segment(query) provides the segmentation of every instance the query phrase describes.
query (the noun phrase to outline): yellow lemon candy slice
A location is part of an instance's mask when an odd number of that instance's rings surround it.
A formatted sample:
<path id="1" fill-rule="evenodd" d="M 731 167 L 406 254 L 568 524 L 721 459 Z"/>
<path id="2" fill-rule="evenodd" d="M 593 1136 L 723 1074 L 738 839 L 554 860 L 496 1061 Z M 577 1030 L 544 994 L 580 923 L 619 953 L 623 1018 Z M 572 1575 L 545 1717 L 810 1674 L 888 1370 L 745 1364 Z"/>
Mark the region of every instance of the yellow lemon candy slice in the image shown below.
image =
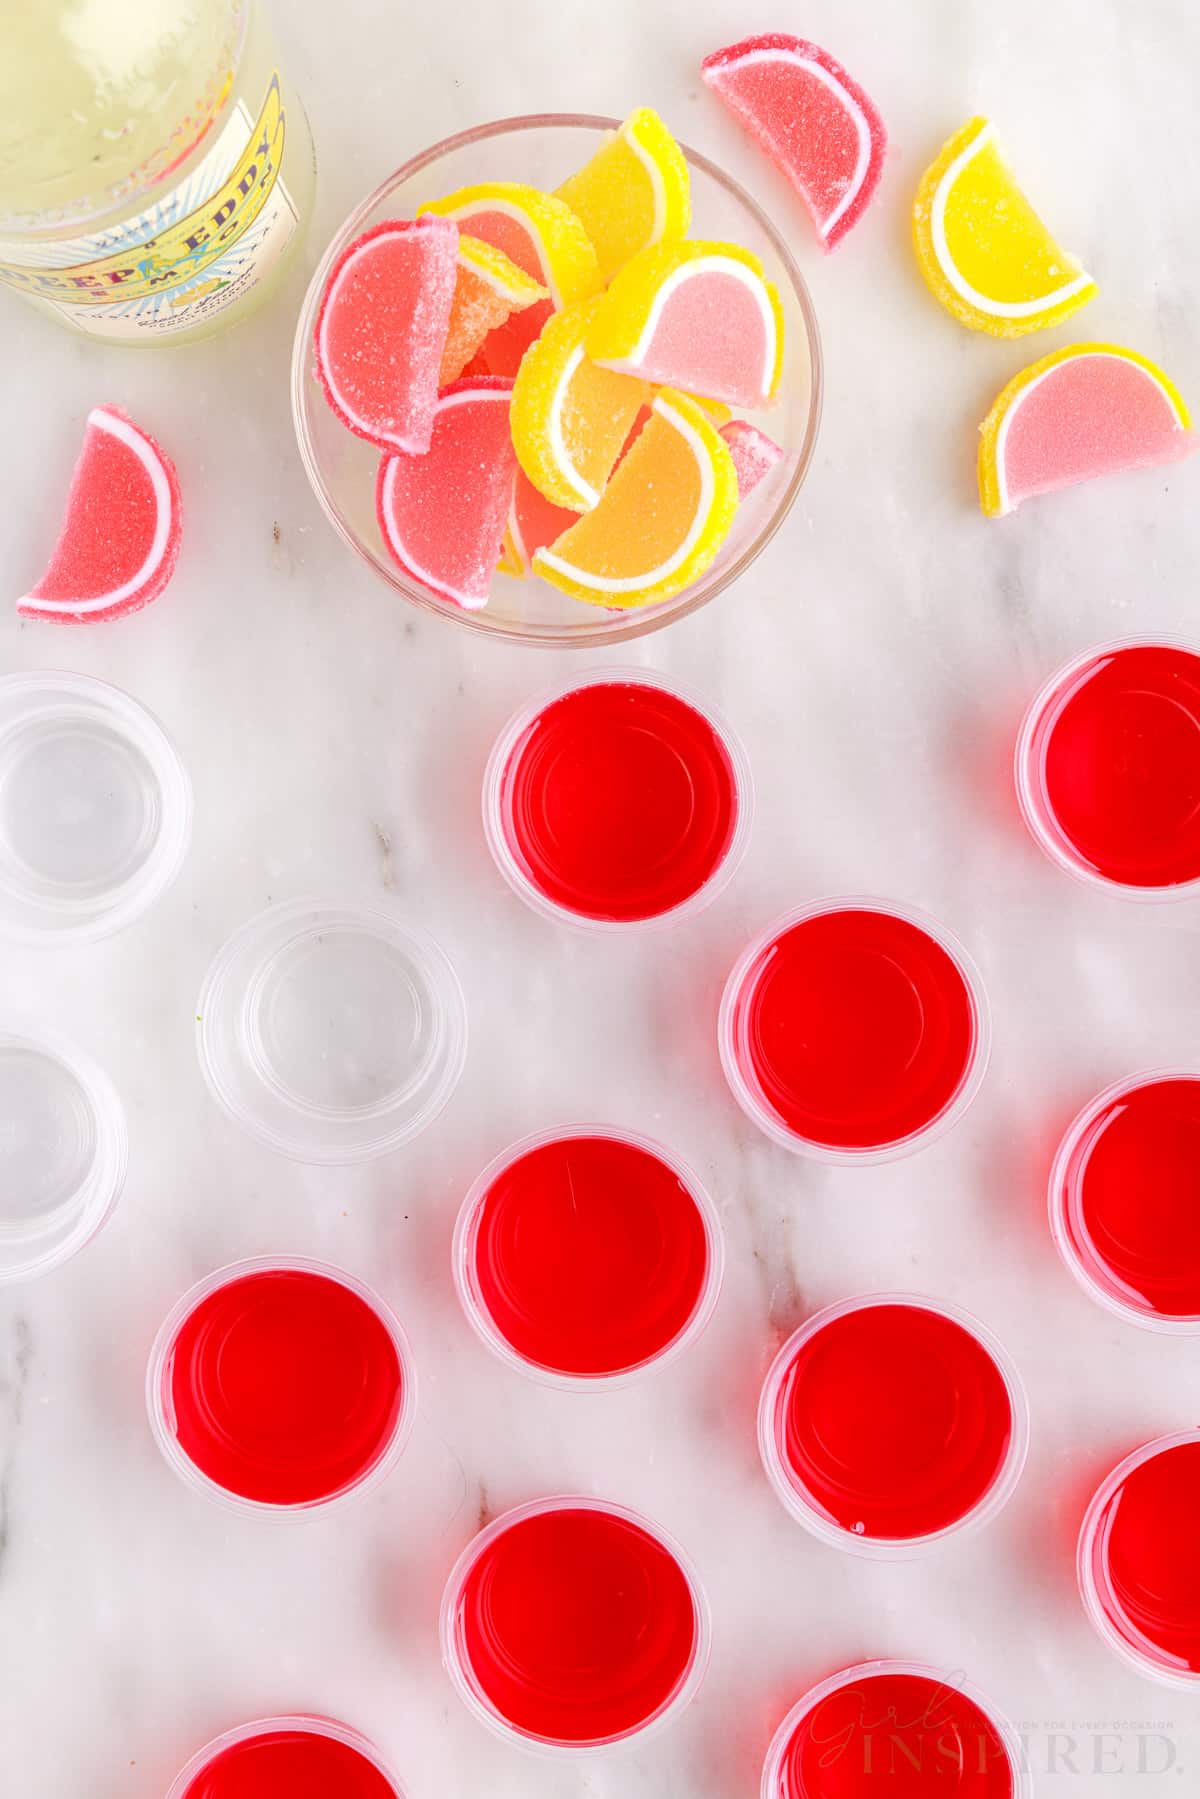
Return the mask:
<path id="1" fill-rule="evenodd" d="M 690 586 L 712 563 L 731 527 L 738 506 L 737 477 L 730 451 L 701 407 L 682 393 L 666 389 L 655 396 L 651 416 L 616 469 L 598 505 L 533 558 L 533 571 L 578 600 L 624 610 L 664 600 Z"/>
<path id="2" fill-rule="evenodd" d="M 772 403 L 778 389 L 784 353 L 784 319 L 779 295 L 756 256 L 735 244 L 687 240 L 672 244 L 661 244 L 639 253 L 619 271 L 604 296 L 588 334 L 586 349 L 590 359 L 622 372 L 638 374 L 658 384 L 753 410 Z"/>
<path id="3" fill-rule="evenodd" d="M 1096 296 L 1097 287 L 1075 259 L 1060 248 L 1015 181 L 1001 153 L 994 125 L 977 116 L 949 141 L 922 178 L 913 209 L 914 246 L 924 277 L 935 297 L 964 325 L 999 337 L 1014 337 L 1060 322 Z"/>
<path id="4" fill-rule="evenodd" d="M 652 245 L 685 237 L 691 218 L 690 176 L 684 155 L 658 114 L 646 107 L 632 113 L 586 165 L 558 188 L 556 193 L 580 218 L 596 250 L 602 275 L 606 282 L 632 255 Z"/>
<path id="5" fill-rule="evenodd" d="M 653 389 L 645 381 L 598 367 L 585 356 L 584 341 L 602 297 L 597 296 L 553 315 L 523 358 L 514 386 L 510 418 L 513 441 L 521 467 L 542 494 L 557 505 L 583 512 L 596 505 L 642 406 L 649 403 Z"/>

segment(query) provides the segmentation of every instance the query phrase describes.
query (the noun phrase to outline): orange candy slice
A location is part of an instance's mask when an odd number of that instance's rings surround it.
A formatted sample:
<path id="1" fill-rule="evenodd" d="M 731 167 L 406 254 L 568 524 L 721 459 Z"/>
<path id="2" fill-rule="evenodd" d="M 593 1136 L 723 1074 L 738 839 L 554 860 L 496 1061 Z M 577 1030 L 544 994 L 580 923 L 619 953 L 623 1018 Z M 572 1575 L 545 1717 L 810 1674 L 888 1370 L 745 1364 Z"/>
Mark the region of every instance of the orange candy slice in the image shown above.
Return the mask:
<path id="1" fill-rule="evenodd" d="M 505 323 L 509 317 L 550 296 L 545 286 L 526 273 L 503 252 L 475 237 L 459 236 L 455 291 L 439 375 L 439 388 L 447 387 L 466 371 L 488 335 Z"/>
<path id="2" fill-rule="evenodd" d="M 712 563 L 730 529 L 738 506 L 737 477 L 730 451 L 701 407 L 682 393 L 666 389 L 656 396 L 651 417 L 629 447 L 597 505 L 548 547 L 534 553 L 533 571 L 570 595 L 588 603 L 619 609 L 634 608 L 668 598 L 692 584 Z"/>

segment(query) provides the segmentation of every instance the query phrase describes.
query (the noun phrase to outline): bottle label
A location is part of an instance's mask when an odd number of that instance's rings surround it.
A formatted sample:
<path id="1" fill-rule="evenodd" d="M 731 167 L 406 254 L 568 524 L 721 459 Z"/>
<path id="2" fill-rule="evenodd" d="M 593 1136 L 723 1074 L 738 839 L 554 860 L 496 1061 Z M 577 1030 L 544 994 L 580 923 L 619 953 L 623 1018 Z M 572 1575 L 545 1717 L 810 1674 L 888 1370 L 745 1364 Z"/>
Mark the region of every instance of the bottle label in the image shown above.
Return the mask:
<path id="1" fill-rule="evenodd" d="M 297 212 L 281 176 L 287 122 L 276 74 L 257 120 L 239 99 L 211 149 L 189 175 L 143 210 L 98 233 L 41 243 L 0 237 L 0 281 L 48 304 L 72 325 L 95 337 L 127 341 L 192 329 L 241 300 L 281 258 L 299 225 Z"/>

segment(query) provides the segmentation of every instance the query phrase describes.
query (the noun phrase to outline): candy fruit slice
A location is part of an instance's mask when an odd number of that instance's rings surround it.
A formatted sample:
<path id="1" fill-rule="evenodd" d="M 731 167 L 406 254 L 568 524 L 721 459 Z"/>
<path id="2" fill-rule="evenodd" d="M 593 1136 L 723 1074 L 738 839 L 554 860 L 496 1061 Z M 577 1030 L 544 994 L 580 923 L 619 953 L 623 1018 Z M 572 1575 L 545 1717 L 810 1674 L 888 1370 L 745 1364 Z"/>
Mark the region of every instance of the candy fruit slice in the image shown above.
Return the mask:
<path id="1" fill-rule="evenodd" d="M 549 297 L 547 289 L 516 265 L 505 253 L 475 237 L 459 236 L 456 286 L 439 373 L 439 386 L 448 386 L 468 369 L 489 333 L 501 326 L 513 314 Z"/>
<path id="2" fill-rule="evenodd" d="M 511 500 L 516 466 L 508 420 L 512 383 L 493 377 L 462 379 L 439 397 L 430 448 L 425 455 L 396 454 L 382 459 L 377 484 L 377 516 L 383 540 L 397 564 L 421 584 L 470 610 L 484 607 L 500 553 Z"/>
<path id="3" fill-rule="evenodd" d="M 465 187 L 419 208 L 421 216 L 438 215 L 454 221 L 461 230 L 496 247 L 527 274 L 547 288 L 550 298 L 529 306 L 489 334 L 484 352 L 493 373 L 514 377 L 525 350 L 538 335 L 550 313 L 594 294 L 602 284 L 596 253 L 581 222 L 563 200 L 522 184 L 498 182 Z"/>
<path id="4" fill-rule="evenodd" d="M 749 422 L 735 419 L 720 427 L 720 434 L 730 450 L 737 477 L 739 501 L 744 501 L 759 483 L 782 458 L 783 450 L 775 441 Z"/>
<path id="5" fill-rule="evenodd" d="M 73 473 L 64 521 L 47 570 L 35 587 L 16 603 L 21 616 L 71 623 L 101 622 L 137 611 L 158 597 L 174 573 L 181 541 L 182 505 L 175 467 L 152 437 L 115 406 L 101 406 L 88 414 L 83 446 Z"/>
<path id="6" fill-rule="evenodd" d="M 389 221 L 374 227 L 346 248 L 333 267 L 323 295 L 315 333 L 316 367 L 330 405 L 348 429 L 381 447 L 420 454 L 429 448 L 437 401 L 439 373 L 456 286 L 458 230 L 442 219 Z"/>
<path id="7" fill-rule="evenodd" d="M 914 246 L 924 277 L 935 297 L 965 326 L 1001 337 L 1014 337 L 1060 322 L 1096 296 L 1097 287 L 1072 256 L 1061 250 L 1018 186 L 1001 154 L 994 125 L 977 116 L 949 141 L 921 180 L 913 210 Z"/>
<path id="8" fill-rule="evenodd" d="M 737 509 L 737 479 L 730 451 L 701 407 L 682 393 L 665 390 L 655 397 L 652 414 L 615 471 L 598 506 L 584 515 L 548 548 L 534 553 L 534 572 L 581 601 L 618 609 L 637 607 L 665 599 L 689 586 L 711 564 L 728 532 Z"/>
<path id="9" fill-rule="evenodd" d="M 500 566 L 504 572 L 521 578 L 530 573 L 534 556 L 537 551 L 555 542 L 578 518 L 577 512 L 556 506 L 541 493 L 518 466 Z"/>
<path id="10" fill-rule="evenodd" d="M 683 153 L 660 117 L 648 107 L 633 112 L 584 167 L 557 188 L 557 195 L 578 215 L 596 250 L 602 278 L 606 281 L 635 254 L 656 243 L 681 239 L 686 235 L 691 219 L 690 177 Z"/>
<path id="11" fill-rule="evenodd" d="M 860 218 L 874 195 L 882 172 L 887 139 L 883 120 L 869 96 L 836 60 L 817 45 L 781 32 L 750 37 L 706 57 L 701 68 L 702 78 L 798 190 L 810 214 L 823 248 L 832 249 Z"/>
<path id="12" fill-rule="evenodd" d="M 586 342 L 587 355 L 600 365 L 692 393 L 753 409 L 768 405 L 776 395 L 782 366 L 784 327 L 779 295 L 755 255 L 733 244 L 695 241 L 655 246 L 632 259 L 615 277 L 593 319 Z"/>
<path id="13" fill-rule="evenodd" d="M 649 382 L 597 366 L 585 356 L 584 341 L 604 297 L 598 296 L 554 314 L 525 354 L 515 381 L 511 418 L 512 434 L 518 460 L 531 481 L 554 505 L 584 511 L 596 505 L 641 408 L 651 399 Z"/>
<path id="14" fill-rule="evenodd" d="M 981 428 L 978 470 L 982 509 L 988 516 L 1001 516 L 1015 509 L 1022 500 L 1104 475 L 1181 460 L 1196 451 L 1197 442 L 1183 398 L 1165 373 L 1142 355 L 1115 345 L 1085 342 L 1053 353 L 1020 372 L 1002 391 Z"/>

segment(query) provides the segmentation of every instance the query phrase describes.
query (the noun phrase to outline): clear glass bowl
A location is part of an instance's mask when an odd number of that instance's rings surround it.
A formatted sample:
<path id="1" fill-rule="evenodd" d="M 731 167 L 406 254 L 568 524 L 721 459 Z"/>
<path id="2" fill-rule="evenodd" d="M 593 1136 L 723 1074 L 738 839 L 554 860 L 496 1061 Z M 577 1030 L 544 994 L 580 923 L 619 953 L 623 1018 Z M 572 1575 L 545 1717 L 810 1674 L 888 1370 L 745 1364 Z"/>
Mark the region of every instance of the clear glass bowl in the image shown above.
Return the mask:
<path id="1" fill-rule="evenodd" d="M 790 509 L 811 463 L 821 408 L 822 372 L 817 323 L 807 287 L 783 238 L 750 195 L 708 159 L 684 146 L 692 178 L 693 236 L 739 243 L 759 256 L 780 293 L 785 317 L 786 347 L 780 398 L 770 412 L 752 416 L 787 452 L 746 502 L 716 560 L 690 588 L 662 604 L 616 613 L 575 600 L 540 580 L 496 575 L 488 607 L 469 612 L 413 582 L 391 559 L 380 536 L 374 505 L 379 451 L 346 430 L 327 405 L 313 366 L 312 341 L 321 295 L 332 264 L 348 243 L 366 229 L 388 218 L 414 215 L 419 205 L 470 183 L 507 179 L 551 190 L 588 159 L 617 121 L 589 115 L 543 114 L 496 121 L 446 139 L 402 166 L 355 210 L 334 237 L 310 285 L 299 319 L 293 355 L 292 391 L 295 426 L 303 463 L 325 513 L 343 540 L 399 594 L 426 610 L 501 640 L 584 646 L 627 641 L 695 611 L 741 575 L 775 534 Z"/>

